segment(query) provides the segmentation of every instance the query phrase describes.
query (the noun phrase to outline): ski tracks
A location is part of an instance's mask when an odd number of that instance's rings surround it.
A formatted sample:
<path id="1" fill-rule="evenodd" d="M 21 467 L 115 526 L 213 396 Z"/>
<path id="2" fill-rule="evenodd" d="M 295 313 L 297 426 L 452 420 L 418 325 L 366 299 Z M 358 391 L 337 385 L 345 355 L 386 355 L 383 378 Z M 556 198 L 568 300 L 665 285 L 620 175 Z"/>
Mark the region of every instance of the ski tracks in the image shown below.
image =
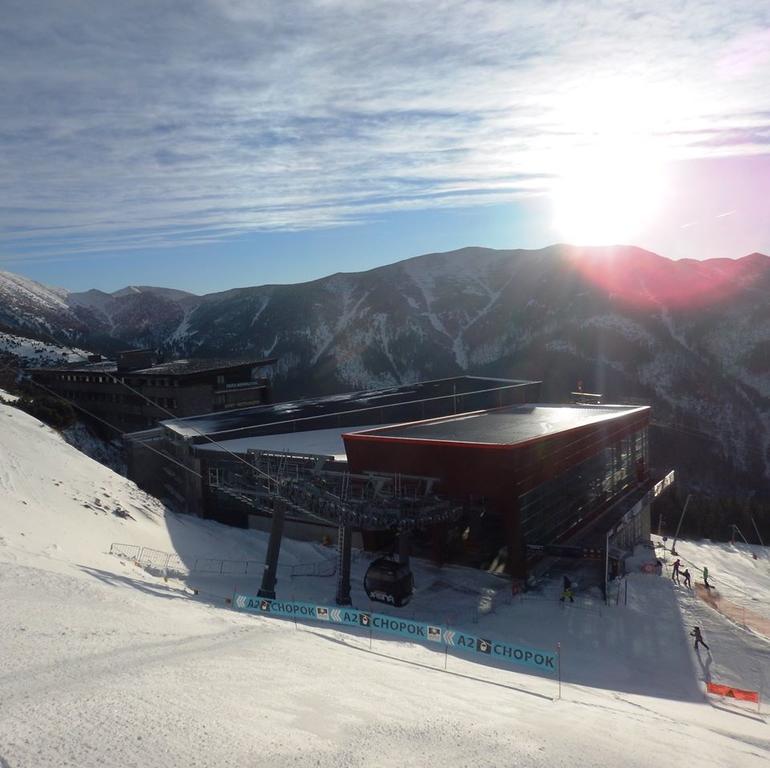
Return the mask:
<path id="1" fill-rule="evenodd" d="M 166 667 L 171 661 L 174 666 L 200 654 L 209 655 L 247 641 L 253 644 L 257 640 L 252 627 L 239 627 L 222 632 L 192 637 L 176 638 L 63 659 L 41 665 L 24 668 L 7 675 L 0 675 L 0 719 L 15 705 L 24 702 L 30 703 L 43 696 L 49 697 L 79 688 L 92 689 L 105 680 L 115 681 L 120 678 L 131 678 L 151 671 L 156 667 Z"/>

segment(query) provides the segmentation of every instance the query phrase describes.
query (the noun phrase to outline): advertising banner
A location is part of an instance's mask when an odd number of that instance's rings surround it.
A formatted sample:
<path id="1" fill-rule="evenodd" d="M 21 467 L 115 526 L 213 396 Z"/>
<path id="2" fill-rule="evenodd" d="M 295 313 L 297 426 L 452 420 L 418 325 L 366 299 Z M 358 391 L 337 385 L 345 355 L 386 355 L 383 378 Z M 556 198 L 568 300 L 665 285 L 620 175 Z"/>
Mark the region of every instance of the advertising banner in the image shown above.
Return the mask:
<path id="1" fill-rule="evenodd" d="M 503 662 L 508 664 L 528 666 L 549 674 L 557 674 L 557 659 L 555 651 L 544 651 L 474 635 L 442 626 L 378 613 L 367 612 L 348 607 L 326 606 L 302 602 L 274 600 L 235 593 L 233 600 L 234 610 L 276 617 L 316 621 L 345 626 L 354 626 L 430 645 L 444 645 L 457 651 Z"/>

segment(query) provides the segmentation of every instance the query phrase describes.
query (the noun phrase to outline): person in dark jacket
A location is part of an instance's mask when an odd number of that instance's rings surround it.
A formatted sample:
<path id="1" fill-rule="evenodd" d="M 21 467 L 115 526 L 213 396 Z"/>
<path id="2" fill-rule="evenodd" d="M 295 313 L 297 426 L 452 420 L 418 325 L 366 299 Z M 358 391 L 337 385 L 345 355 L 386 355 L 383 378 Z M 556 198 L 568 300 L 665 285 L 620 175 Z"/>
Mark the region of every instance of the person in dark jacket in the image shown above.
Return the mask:
<path id="1" fill-rule="evenodd" d="M 563 578 L 563 591 L 559 601 L 564 602 L 566 598 L 569 598 L 570 602 L 574 604 L 574 599 L 571 580 L 565 575 Z"/>
<path id="2" fill-rule="evenodd" d="M 699 627 L 695 626 L 690 634 L 690 636 L 694 637 L 694 650 L 698 651 L 698 644 L 702 645 L 706 650 L 710 651 L 709 647 L 704 641 Z"/>
<path id="3" fill-rule="evenodd" d="M 681 561 L 678 559 L 673 563 L 672 580 L 679 584 L 680 584 L 679 578 L 680 574 Z"/>
<path id="4" fill-rule="evenodd" d="M 685 569 L 681 574 L 684 578 L 684 585 L 689 589 L 691 589 L 691 576 L 688 569 Z"/>

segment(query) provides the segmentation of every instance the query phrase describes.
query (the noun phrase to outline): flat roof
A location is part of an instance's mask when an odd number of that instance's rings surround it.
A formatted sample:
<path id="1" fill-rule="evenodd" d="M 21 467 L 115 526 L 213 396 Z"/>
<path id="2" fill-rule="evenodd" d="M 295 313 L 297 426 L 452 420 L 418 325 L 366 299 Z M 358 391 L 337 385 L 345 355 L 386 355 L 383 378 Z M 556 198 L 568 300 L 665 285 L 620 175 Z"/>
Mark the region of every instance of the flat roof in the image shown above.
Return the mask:
<path id="1" fill-rule="evenodd" d="M 302 432 L 293 432 L 240 438 L 196 445 L 194 450 L 210 455 L 223 452 L 246 454 L 248 450 L 266 451 L 278 453 L 326 456 L 330 456 L 339 462 L 347 459 L 343 438 L 343 434 L 350 434 L 351 427 L 343 428 L 325 429 Z M 376 425 L 359 427 L 364 430 L 370 429 Z"/>
<path id="2" fill-rule="evenodd" d="M 43 372 L 47 373 L 54 372 L 65 372 L 69 373 L 78 372 L 89 373 L 110 372 L 114 373 L 117 369 L 117 362 L 109 360 L 103 360 L 99 362 L 90 363 L 84 362 L 76 362 L 54 366 L 34 367 L 30 367 L 25 370 L 32 372 Z"/>
<path id="3" fill-rule="evenodd" d="M 181 375 L 216 371 L 230 368 L 247 366 L 258 367 L 273 365 L 277 362 L 277 358 L 258 359 L 252 358 L 226 359 L 197 359 L 193 358 L 174 360 L 156 364 L 150 367 L 134 370 L 126 370 L 126 373 L 134 374 Z"/>
<path id="4" fill-rule="evenodd" d="M 555 434 L 583 426 L 613 419 L 619 416 L 650 410 L 648 406 L 600 405 L 558 405 L 524 404 L 422 421 L 375 428 L 364 432 L 347 433 L 353 440 L 383 440 L 433 442 L 509 446 Z"/>
<path id="5" fill-rule="evenodd" d="M 118 373 L 122 376 L 147 375 L 156 375 L 161 376 L 194 374 L 247 366 L 259 367 L 273 365 L 277 362 L 277 358 L 258 359 L 252 358 L 224 359 L 204 359 L 190 358 L 169 361 L 142 368 L 130 369 L 119 369 L 116 361 L 104 361 L 89 363 L 84 362 L 43 368 L 31 368 L 27 370 L 46 372 Z"/>
<path id="6" fill-rule="evenodd" d="M 319 417 L 333 414 L 387 407 L 439 397 L 450 397 L 507 387 L 538 384 L 532 381 L 469 376 L 462 376 L 453 378 L 428 381 L 373 390 L 366 390 L 295 400 L 212 413 L 161 422 L 162 426 L 186 438 L 193 438 L 202 434 L 220 434 L 279 423 Z M 349 429 L 358 429 L 350 424 Z"/>

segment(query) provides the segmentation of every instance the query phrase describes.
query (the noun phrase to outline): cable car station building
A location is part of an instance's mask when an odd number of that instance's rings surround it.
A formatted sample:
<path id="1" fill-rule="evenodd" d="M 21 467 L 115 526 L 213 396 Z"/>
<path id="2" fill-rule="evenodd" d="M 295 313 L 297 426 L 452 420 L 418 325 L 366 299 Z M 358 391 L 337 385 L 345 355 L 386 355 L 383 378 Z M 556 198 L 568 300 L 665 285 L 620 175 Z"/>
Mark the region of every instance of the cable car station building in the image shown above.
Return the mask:
<path id="1" fill-rule="evenodd" d="M 353 473 L 399 473 L 437 478 L 436 491 L 463 504 L 466 511 L 460 522 L 463 531 L 433 528 L 431 545 L 434 561 L 459 560 L 487 567 L 504 558 L 507 571 L 515 577 L 526 578 L 527 548 L 540 548 L 568 541 L 613 505 L 625 493 L 647 483 L 649 407 L 523 404 L 344 434 L 348 463 Z"/>
<path id="2" fill-rule="evenodd" d="M 587 531 L 600 529 L 601 537 L 650 486 L 648 446 L 649 406 L 538 403 L 540 383 L 472 377 L 457 378 L 292 402 L 164 422 L 154 431 L 128 435 L 129 471 L 141 486 L 175 484 L 174 497 L 191 511 L 223 522 L 275 531 L 279 517 L 278 547 L 286 520 L 288 535 L 319 539 L 324 530 L 338 539 L 341 573 L 348 571 L 351 540 L 355 535 L 369 552 L 389 552 L 407 564 L 410 554 L 504 572 L 519 580 L 526 579 L 528 568 L 544 549 L 585 544 Z M 177 459 L 158 470 L 156 455 L 142 452 L 145 444 Z M 193 479 L 180 468 L 184 463 L 194 470 Z"/>

